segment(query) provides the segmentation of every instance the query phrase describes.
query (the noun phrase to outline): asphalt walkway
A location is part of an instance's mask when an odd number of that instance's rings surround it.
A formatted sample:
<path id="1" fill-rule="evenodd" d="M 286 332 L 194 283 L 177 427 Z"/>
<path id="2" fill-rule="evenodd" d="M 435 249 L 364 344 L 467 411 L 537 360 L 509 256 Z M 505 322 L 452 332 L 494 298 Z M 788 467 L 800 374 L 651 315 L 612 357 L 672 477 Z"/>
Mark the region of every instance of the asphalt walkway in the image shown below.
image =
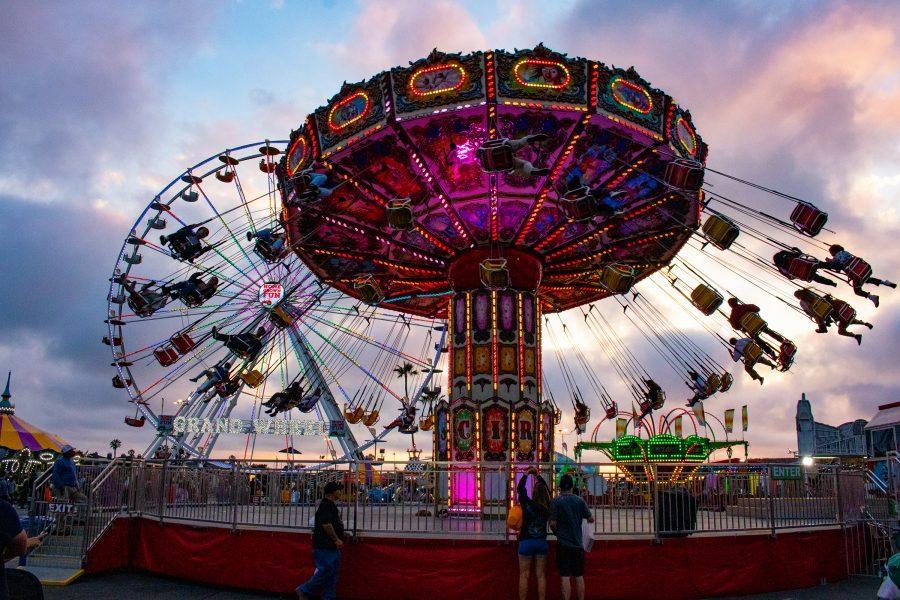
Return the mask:
<path id="1" fill-rule="evenodd" d="M 288 598 L 292 597 L 253 593 L 205 585 L 138 572 L 128 571 L 83 578 L 66 587 L 45 587 L 45 599 L 50 600 L 97 600 L 126 598 L 130 600 L 182 599 L 213 600 L 253 600 L 267 598 Z M 802 590 L 741 597 L 741 600 L 873 600 L 880 582 L 873 578 L 854 578 L 847 581 Z M 736 600 L 735 597 L 723 600 Z"/>

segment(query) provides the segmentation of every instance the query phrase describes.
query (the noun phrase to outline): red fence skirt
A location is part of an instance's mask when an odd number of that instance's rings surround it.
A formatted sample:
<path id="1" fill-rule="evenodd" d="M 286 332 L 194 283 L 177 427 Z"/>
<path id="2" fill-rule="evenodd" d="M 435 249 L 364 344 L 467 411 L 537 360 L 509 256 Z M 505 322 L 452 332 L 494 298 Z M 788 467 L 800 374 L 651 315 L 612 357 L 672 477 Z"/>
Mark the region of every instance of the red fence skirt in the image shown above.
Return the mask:
<path id="1" fill-rule="evenodd" d="M 847 577 L 840 529 L 830 529 L 780 534 L 774 539 L 767 535 L 706 536 L 664 540 L 660 545 L 648 540 L 601 540 L 586 557 L 585 580 L 588 598 L 621 599 L 687 599 L 769 592 L 813 586 Z M 309 534 L 245 530 L 234 533 L 225 528 L 164 524 L 147 519 L 118 519 L 91 551 L 86 564 L 88 573 L 128 567 L 205 583 L 281 593 L 290 592 L 313 573 Z M 340 599 L 438 599 L 493 600 L 516 596 L 518 569 L 515 545 L 489 541 L 368 537 L 344 546 L 338 590 Z M 552 543 L 548 566 L 548 598 L 560 597 Z"/>

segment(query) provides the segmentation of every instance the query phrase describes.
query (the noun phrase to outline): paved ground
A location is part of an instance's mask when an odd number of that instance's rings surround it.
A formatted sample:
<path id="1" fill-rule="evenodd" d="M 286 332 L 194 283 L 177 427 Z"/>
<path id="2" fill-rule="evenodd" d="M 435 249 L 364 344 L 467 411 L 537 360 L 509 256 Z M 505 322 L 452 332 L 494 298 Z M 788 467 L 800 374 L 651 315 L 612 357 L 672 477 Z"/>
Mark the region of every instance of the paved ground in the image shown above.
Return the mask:
<path id="1" fill-rule="evenodd" d="M 100 600 L 110 598 L 127 598 L 131 600 L 150 600 L 176 598 L 211 600 L 251 600 L 280 597 L 275 595 L 257 594 L 203 585 L 137 572 L 121 572 L 97 577 L 85 577 L 67 587 L 45 587 L 46 600 Z M 796 591 L 741 597 L 741 600 L 874 600 L 879 582 L 873 578 L 855 578 L 841 583 Z"/>

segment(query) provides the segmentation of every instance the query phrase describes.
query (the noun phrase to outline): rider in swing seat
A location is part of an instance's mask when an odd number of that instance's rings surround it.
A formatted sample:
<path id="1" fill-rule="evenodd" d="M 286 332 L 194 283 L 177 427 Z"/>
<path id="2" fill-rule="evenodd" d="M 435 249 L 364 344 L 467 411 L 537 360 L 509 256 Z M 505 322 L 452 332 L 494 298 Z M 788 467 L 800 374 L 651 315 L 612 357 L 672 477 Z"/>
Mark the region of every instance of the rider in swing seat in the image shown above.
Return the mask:
<path id="1" fill-rule="evenodd" d="M 773 256 L 773 262 L 780 273 L 789 279 L 795 279 L 795 275 L 790 270 L 792 261 L 803 257 L 804 253 L 799 248 L 791 248 L 793 249 L 780 251 Z M 822 267 L 820 262 L 812 266 L 812 274 L 809 278 L 810 281 L 824 285 L 834 287 L 838 286 L 836 282 L 823 276 L 817 274 L 816 270 Z"/>
<path id="2" fill-rule="evenodd" d="M 169 236 L 164 235 L 160 236 L 160 242 L 164 245 L 168 245 L 173 257 L 182 261 L 192 262 L 197 258 L 212 249 L 211 246 L 203 244 L 202 240 L 209 235 L 209 231 L 207 227 L 203 226 L 198 227 L 195 232 L 194 226 L 190 225 L 186 225 Z"/>
<path id="3" fill-rule="evenodd" d="M 748 337 L 740 339 L 730 338 L 728 342 L 732 345 L 731 356 L 735 362 L 744 362 L 744 370 L 755 380 L 759 381 L 761 386 L 764 382 L 764 378 L 754 369 L 754 365 L 758 362 L 775 369 L 776 365 L 763 356 L 759 356 L 755 361 L 748 362 L 745 353 L 748 346 L 752 343 L 757 343 L 754 339 Z"/>
<path id="4" fill-rule="evenodd" d="M 691 408 L 699 402 L 705 400 L 711 396 L 707 382 L 707 378 L 694 370 L 690 370 L 689 373 L 691 380 L 689 387 L 695 394 L 687 401 L 686 406 Z"/>
<path id="5" fill-rule="evenodd" d="M 232 335 L 219 333 L 217 327 L 212 327 L 212 339 L 223 342 L 228 349 L 241 358 L 253 361 L 262 349 L 263 345 L 262 340 L 266 332 L 264 327 L 259 327 L 255 333 L 247 332 Z"/>
<path id="6" fill-rule="evenodd" d="M 194 378 L 190 378 L 190 381 L 197 382 L 203 377 L 207 378 L 195 392 L 202 396 L 219 385 L 230 382 L 229 370 L 231 366 L 231 362 L 223 362 L 213 366 L 212 368 L 204 370 Z"/>
<path id="7" fill-rule="evenodd" d="M 871 270 L 867 270 L 869 274 L 863 278 L 858 277 L 850 270 L 851 264 L 857 257 L 846 250 L 841 245 L 835 244 L 829 247 L 829 251 L 831 258 L 820 263 L 819 268 L 824 268 L 839 273 L 843 273 L 847 275 L 856 295 L 870 299 L 877 308 L 879 304 L 879 296 L 870 293 L 862 289 L 863 285 L 868 284 L 879 286 L 883 285 L 892 288 L 896 288 L 896 283 L 883 279 L 878 279 L 871 276 Z"/>

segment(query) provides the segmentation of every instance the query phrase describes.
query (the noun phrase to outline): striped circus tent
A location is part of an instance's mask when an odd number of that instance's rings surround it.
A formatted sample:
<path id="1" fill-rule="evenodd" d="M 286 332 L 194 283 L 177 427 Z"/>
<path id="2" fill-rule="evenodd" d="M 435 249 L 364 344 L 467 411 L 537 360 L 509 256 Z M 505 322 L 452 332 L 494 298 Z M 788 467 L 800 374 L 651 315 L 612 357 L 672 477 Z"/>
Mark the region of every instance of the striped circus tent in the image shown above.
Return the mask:
<path id="1" fill-rule="evenodd" d="M 62 446 L 68 444 L 62 438 L 44 431 L 15 416 L 15 408 L 10 399 L 10 373 L 8 377 L 5 389 L 0 399 L 0 448 L 4 448 L 14 452 L 18 452 L 25 448 L 35 452 L 43 450 L 50 450 L 58 453 Z"/>

